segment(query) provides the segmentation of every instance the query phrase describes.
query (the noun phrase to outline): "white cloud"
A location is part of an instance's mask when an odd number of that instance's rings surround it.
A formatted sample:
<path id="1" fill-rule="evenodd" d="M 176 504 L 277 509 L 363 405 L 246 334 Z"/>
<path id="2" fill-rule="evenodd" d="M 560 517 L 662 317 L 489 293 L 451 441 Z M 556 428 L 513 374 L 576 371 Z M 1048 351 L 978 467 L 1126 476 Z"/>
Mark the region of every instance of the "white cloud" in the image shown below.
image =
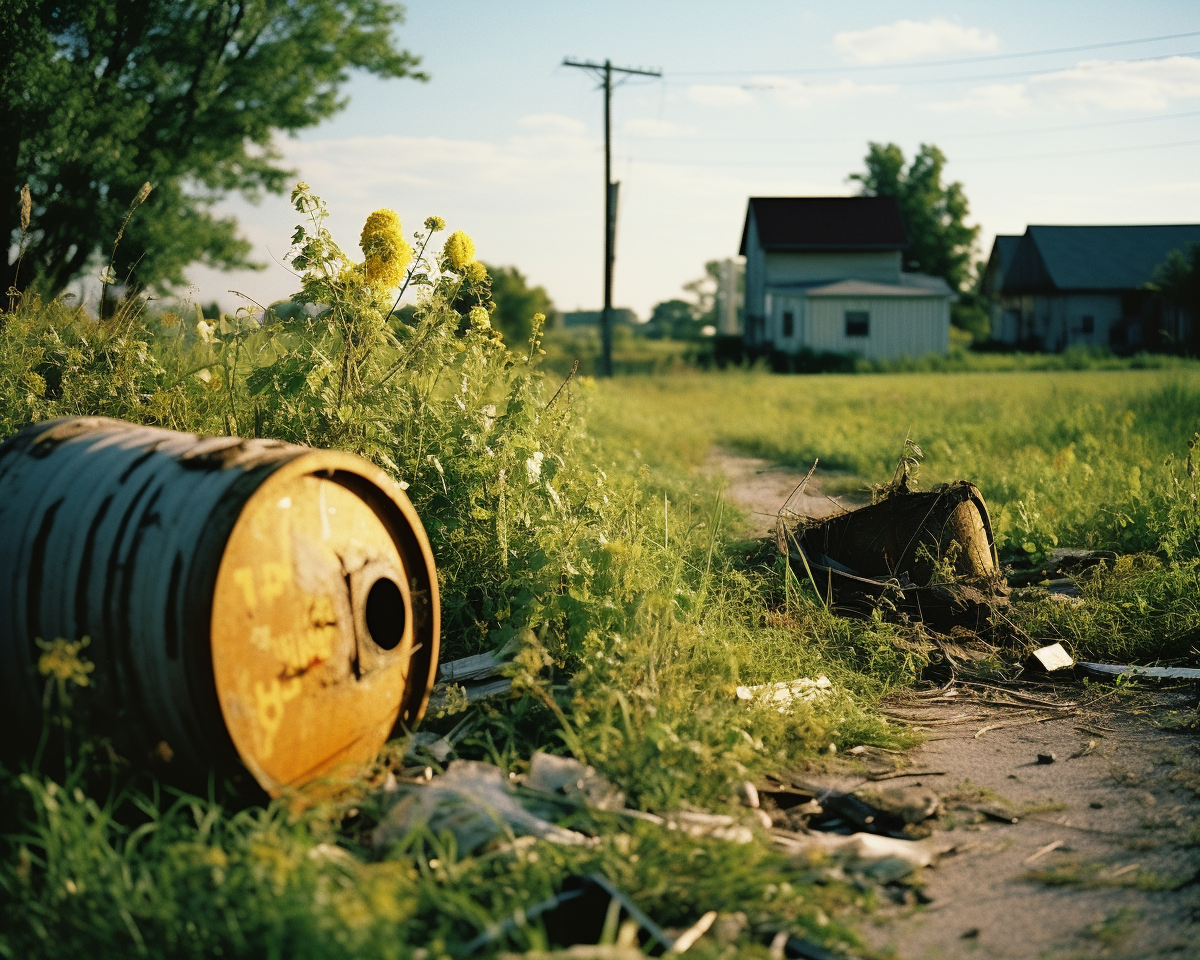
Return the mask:
<path id="1" fill-rule="evenodd" d="M 807 107 L 821 101 L 853 97 L 886 95 L 895 88 L 885 85 L 863 84 L 847 79 L 831 82 L 808 82 L 787 78 L 760 77 L 756 79 L 755 86 L 770 90 L 775 99 L 784 106 L 795 108 Z"/>
<path id="2" fill-rule="evenodd" d="M 586 131 L 586 124 L 577 119 L 553 113 L 545 113 L 524 116 L 519 121 L 519 125 L 524 128 L 563 134 L 577 134 Z"/>
<path id="3" fill-rule="evenodd" d="M 688 96 L 693 101 L 708 106 L 729 106 L 749 104 L 753 102 L 753 96 L 740 86 L 726 85 L 692 85 L 688 90 Z"/>
<path id="4" fill-rule="evenodd" d="M 1022 83 L 1015 84 L 994 84 L 976 88 L 965 97 L 958 100 L 931 104 L 934 111 L 948 113 L 973 111 L 990 112 L 1004 117 L 1025 112 L 1031 108 L 1026 85 Z"/>
<path id="5" fill-rule="evenodd" d="M 981 53 L 995 50 L 999 44 L 996 35 L 976 27 L 965 27 L 942 18 L 934 18 L 926 22 L 904 20 L 859 31 L 846 31 L 834 35 L 833 46 L 849 60 L 855 63 L 869 65 L 916 60 L 959 53 Z"/>
<path id="6" fill-rule="evenodd" d="M 1084 61 L 1069 69 L 1034 75 L 1025 83 L 977 87 L 960 100 L 933 104 L 933 109 L 942 112 L 981 110 L 1005 116 L 1037 110 L 1052 112 L 1100 110 L 1149 113 L 1165 109 L 1175 101 L 1200 99 L 1200 59 L 1179 56 L 1151 61 Z"/>
<path id="7" fill-rule="evenodd" d="M 1031 89 L 1039 99 L 1058 104 L 1083 108 L 1096 107 L 1109 110 L 1150 112 L 1164 109 L 1174 100 L 1200 98 L 1200 58 L 1176 56 L 1158 60 L 1137 62 L 1125 61 L 1084 61 L 1072 69 L 1032 76 L 1030 82 Z"/>
<path id="8" fill-rule="evenodd" d="M 691 135 L 695 133 L 695 128 L 681 125 L 665 121 L 648 118 L 636 118 L 628 121 L 624 126 L 624 131 L 627 135 L 648 138 L 668 138 Z"/>

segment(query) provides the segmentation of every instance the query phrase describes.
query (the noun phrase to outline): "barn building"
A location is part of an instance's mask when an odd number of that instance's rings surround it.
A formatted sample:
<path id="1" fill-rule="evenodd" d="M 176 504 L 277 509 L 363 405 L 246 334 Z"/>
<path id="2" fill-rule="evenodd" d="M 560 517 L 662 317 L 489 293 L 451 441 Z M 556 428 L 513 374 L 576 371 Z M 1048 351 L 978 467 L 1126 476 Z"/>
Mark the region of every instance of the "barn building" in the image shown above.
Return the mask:
<path id="1" fill-rule="evenodd" d="M 1077 345 L 1108 346 L 1119 352 L 1189 343 L 1193 336 L 1188 315 L 1179 311 L 1162 312 L 1160 303 L 1146 287 L 1170 252 L 1200 241 L 1200 224 L 1167 225 L 1069 226 L 1030 225 L 1023 235 L 1002 235 L 995 238 L 983 280 L 983 292 L 992 302 L 992 339 L 1027 349 L 1059 351 Z"/>
<path id="2" fill-rule="evenodd" d="M 744 324 L 744 341 L 751 353 L 823 353 L 856 354 L 867 359 L 888 359 L 949 351 L 950 306 L 955 294 L 943 279 L 903 271 L 903 252 L 909 242 L 894 197 L 756 197 L 749 200 L 739 252 L 746 258 Z"/>

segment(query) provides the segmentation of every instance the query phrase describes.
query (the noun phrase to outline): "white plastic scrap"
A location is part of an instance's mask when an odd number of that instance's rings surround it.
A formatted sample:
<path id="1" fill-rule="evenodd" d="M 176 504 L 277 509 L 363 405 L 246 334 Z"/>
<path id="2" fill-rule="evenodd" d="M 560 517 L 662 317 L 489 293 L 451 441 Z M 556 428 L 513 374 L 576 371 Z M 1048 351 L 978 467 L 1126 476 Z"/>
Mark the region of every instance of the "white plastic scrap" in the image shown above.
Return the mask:
<path id="1" fill-rule="evenodd" d="M 668 829 L 678 829 L 686 835 L 694 838 L 707 837 L 739 844 L 750 843 L 753 839 L 753 833 L 745 824 L 728 815 L 686 811 L 678 811 L 671 814 L 668 823 Z"/>
<path id="2" fill-rule="evenodd" d="M 801 854 L 814 850 L 847 861 L 849 866 L 859 869 L 883 881 L 900 878 L 919 868 L 931 865 L 937 856 L 952 849 L 954 845 L 950 843 L 937 844 L 930 841 L 916 841 L 887 837 L 861 832 L 846 836 L 814 832 L 800 835 L 776 833 L 774 837 L 776 843 L 788 853 Z"/>
<path id="3" fill-rule="evenodd" d="M 625 803 L 625 794 L 590 767 L 570 758 L 553 755 L 538 751 L 532 757 L 530 771 L 525 781 L 525 787 L 543 792 L 560 794 L 580 800 L 588 806 L 602 810 L 623 810 Z"/>
<path id="4" fill-rule="evenodd" d="M 421 825 L 425 825 L 436 834 L 448 830 L 454 835 L 460 852 L 469 853 L 507 832 L 517 836 L 527 835 L 566 845 L 583 845 L 592 843 L 591 839 L 580 833 L 562 828 L 529 812 L 521 805 L 499 768 L 483 762 L 458 760 L 451 763 L 446 772 L 425 785 L 409 784 L 403 796 L 376 830 L 373 838 L 377 847 L 383 847 Z"/>
<path id="5" fill-rule="evenodd" d="M 806 678 L 752 686 L 737 686 L 736 691 L 737 699 L 748 702 L 757 700 L 778 703 L 778 710 L 783 714 L 794 701 L 811 701 L 832 691 L 832 683 L 825 675 L 821 675 L 815 680 Z"/>

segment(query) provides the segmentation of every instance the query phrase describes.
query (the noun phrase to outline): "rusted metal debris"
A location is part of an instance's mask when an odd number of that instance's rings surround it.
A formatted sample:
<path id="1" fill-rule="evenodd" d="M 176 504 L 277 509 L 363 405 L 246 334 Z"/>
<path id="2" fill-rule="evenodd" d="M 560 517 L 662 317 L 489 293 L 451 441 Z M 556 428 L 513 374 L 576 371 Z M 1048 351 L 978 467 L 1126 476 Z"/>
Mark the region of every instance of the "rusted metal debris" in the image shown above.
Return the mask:
<path id="1" fill-rule="evenodd" d="M 876 503 L 822 520 L 803 518 L 791 528 L 781 523 L 778 541 L 798 578 L 810 583 L 839 613 L 865 615 L 878 608 L 893 619 L 903 616 L 945 633 L 956 627 L 979 633 L 988 629 L 995 611 L 1008 605 L 1008 588 L 1002 575 L 986 504 L 978 488 L 964 480 L 921 492 L 909 492 L 903 487 L 894 488 Z"/>
<path id="2" fill-rule="evenodd" d="M 271 795 L 372 759 L 397 724 L 412 727 L 424 711 L 437 666 L 439 611 L 436 570 L 421 522 L 399 485 L 358 456 L 262 440 L 199 437 L 102 418 L 70 418 L 30 426 L 0 446 L 0 705 L 10 749 L 36 743 L 42 720 L 38 638 L 91 639 L 86 655 L 96 664 L 86 702 L 91 724 L 131 758 L 147 758 L 175 782 L 203 785 L 211 771 L 254 781 Z"/>

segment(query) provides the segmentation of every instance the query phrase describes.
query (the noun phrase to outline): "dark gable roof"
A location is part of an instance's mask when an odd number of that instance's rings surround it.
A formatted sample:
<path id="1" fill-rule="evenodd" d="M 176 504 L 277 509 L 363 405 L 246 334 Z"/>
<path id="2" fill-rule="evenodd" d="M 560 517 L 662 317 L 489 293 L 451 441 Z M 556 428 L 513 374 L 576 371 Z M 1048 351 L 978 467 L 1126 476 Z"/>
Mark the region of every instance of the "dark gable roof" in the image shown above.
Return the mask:
<path id="1" fill-rule="evenodd" d="M 747 252 L 751 215 L 756 225 L 759 241 L 765 250 L 823 251 L 856 250 L 900 250 L 907 246 L 908 240 L 895 198 L 889 197 L 754 197 L 749 200 L 739 253 L 743 255 Z"/>
<path id="2" fill-rule="evenodd" d="M 998 294 L 1022 238 L 1020 235 L 996 235 L 985 269 L 983 279 L 984 293 L 989 296 Z"/>
<path id="3" fill-rule="evenodd" d="M 1004 273 L 1012 263 L 1013 257 L 1021 239 L 1021 235 L 996 235 L 991 256 L 989 258 L 989 267 L 994 257 L 997 268 Z"/>
<path id="4" fill-rule="evenodd" d="M 1200 243 L 1200 224 L 1176 224 L 1172 225 L 1088 226 L 1055 226 L 1031 225 L 1021 239 L 1003 280 L 1003 293 L 1012 294 L 1073 290 L 1135 290 L 1152 280 L 1155 268 L 1165 260 L 1170 251 L 1183 248 L 1190 242 Z"/>

